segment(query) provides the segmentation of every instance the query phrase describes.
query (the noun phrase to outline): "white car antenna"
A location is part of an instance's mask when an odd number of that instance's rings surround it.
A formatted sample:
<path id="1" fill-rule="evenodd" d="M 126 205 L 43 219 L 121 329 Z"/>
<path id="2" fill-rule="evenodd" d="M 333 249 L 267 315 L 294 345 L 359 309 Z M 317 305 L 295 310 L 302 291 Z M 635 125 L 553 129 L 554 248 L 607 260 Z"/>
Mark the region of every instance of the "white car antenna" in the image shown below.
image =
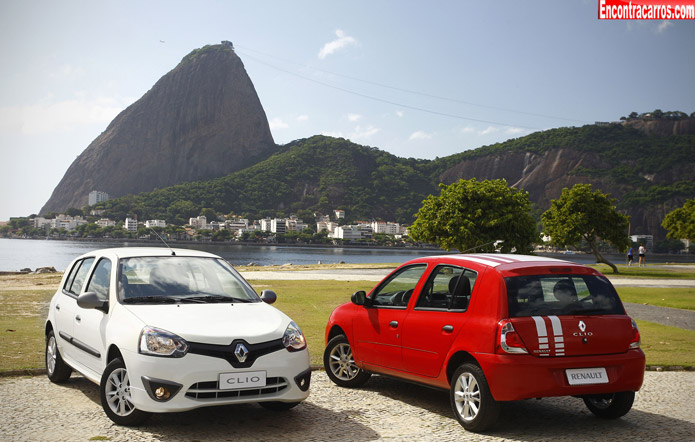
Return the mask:
<path id="1" fill-rule="evenodd" d="M 148 227 L 164 244 L 171 252 L 172 257 L 173 256 L 176 256 L 176 254 L 174 250 L 169 246 L 163 238 L 157 231 L 150 227 Z"/>

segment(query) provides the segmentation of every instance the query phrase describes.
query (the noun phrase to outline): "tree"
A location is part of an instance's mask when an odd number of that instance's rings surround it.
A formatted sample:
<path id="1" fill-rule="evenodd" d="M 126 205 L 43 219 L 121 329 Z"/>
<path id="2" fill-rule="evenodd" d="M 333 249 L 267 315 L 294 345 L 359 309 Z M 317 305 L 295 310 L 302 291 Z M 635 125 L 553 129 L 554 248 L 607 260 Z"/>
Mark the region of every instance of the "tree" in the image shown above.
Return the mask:
<path id="1" fill-rule="evenodd" d="M 674 239 L 688 239 L 691 241 L 695 241 L 695 198 L 687 200 L 683 206 L 668 213 L 665 217 L 661 226 L 668 230 L 667 237 Z"/>
<path id="2" fill-rule="evenodd" d="M 524 253 L 532 250 L 533 243 L 539 241 L 539 237 L 534 220 L 530 213 L 531 206 L 527 192 L 508 187 L 505 179 L 477 181 L 473 178 L 448 185 L 440 184 L 440 196 L 429 195 L 424 201 L 410 230 L 411 235 L 415 240 L 435 243 L 447 251 L 454 248 L 462 252 L 472 249 L 479 251 L 494 251 L 496 243 L 503 241 L 498 246 L 504 252 L 512 252 L 515 248 L 517 253 Z"/>
<path id="3" fill-rule="evenodd" d="M 582 239 L 587 242 L 598 263 L 604 263 L 610 266 L 614 273 L 618 273 L 617 267 L 602 256 L 598 248 L 599 239 L 614 245 L 622 253 L 630 244 L 627 233 L 630 219 L 625 215 L 618 212 L 614 204 L 616 200 L 598 190 L 592 191 L 591 184 L 576 184 L 570 189 L 564 188 L 559 199 L 552 201 L 550 209 L 543 213 L 541 218 L 544 226 L 544 232 L 551 237 L 551 244 L 562 246 L 576 246 Z"/>

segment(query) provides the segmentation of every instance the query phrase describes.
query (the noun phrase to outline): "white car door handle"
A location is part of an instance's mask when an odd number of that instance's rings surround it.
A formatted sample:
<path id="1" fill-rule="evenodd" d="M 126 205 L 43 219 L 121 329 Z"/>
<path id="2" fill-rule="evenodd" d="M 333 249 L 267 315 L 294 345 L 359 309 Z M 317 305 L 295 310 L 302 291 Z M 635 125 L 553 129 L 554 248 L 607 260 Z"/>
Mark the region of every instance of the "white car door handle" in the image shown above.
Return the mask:
<path id="1" fill-rule="evenodd" d="M 81 322 L 81 318 L 78 314 L 75 318 L 77 322 Z"/>

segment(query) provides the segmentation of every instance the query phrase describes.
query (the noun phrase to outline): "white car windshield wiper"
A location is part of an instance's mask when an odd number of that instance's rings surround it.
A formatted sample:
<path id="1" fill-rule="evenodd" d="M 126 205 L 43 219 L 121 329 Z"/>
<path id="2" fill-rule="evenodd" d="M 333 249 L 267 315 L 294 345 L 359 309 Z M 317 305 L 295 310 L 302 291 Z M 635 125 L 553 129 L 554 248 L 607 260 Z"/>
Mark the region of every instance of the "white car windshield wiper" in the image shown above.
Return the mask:
<path id="1" fill-rule="evenodd" d="M 251 300 L 220 295 L 203 295 L 199 296 L 186 297 L 182 300 L 186 301 L 189 300 L 193 301 L 212 302 L 232 303 L 237 302 L 244 303 L 251 302 Z"/>
<path id="2" fill-rule="evenodd" d="M 139 297 L 131 297 L 123 299 L 123 303 L 175 303 L 180 301 L 180 298 L 169 297 L 165 296 L 141 296 Z"/>

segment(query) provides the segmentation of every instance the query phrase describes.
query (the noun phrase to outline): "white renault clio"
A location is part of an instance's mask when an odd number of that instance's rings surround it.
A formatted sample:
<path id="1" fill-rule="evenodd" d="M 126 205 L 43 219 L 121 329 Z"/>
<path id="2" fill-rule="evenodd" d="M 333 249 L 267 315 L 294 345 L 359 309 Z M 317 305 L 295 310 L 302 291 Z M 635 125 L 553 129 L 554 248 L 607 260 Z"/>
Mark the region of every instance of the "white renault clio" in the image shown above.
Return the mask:
<path id="1" fill-rule="evenodd" d="M 308 397 L 311 376 L 308 351 L 303 333 L 291 319 L 270 305 L 277 298 L 274 292 L 265 289 L 259 297 L 249 284 L 223 259 L 213 254 L 191 250 L 159 248 L 115 248 L 95 251 L 75 259 L 66 270 L 59 288 L 52 299 L 45 328 L 47 375 L 55 383 L 68 381 L 73 368 L 100 386 L 101 403 L 106 414 L 118 425 L 139 425 L 153 413 L 183 411 L 205 406 L 255 402 L 273 410 L 289 409 Z"/>

